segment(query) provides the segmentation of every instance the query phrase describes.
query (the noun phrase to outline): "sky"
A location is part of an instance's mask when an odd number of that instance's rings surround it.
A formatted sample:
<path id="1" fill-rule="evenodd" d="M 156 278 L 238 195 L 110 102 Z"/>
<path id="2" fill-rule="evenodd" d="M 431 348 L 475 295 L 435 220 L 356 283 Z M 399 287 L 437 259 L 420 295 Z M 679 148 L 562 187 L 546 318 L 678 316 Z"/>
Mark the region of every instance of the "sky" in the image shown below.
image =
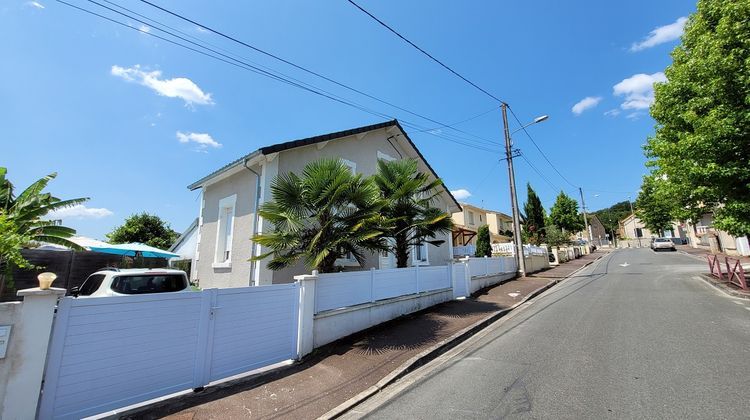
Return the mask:
<path id="1" fill-rule="evenodd" d="M 265 145 L 352 128 L 398 118 L 428 161 L 459 200 L 510 214 L 508 174 L 502 151 L 502 122 L 498 102 L 444 69 L 395 36 L 345 0 L 252 2 L 152 0 L 158 5 L 336 81 L 432 120 L 426 120 L 316 77 L 135 0 L 96 0 L 104 6 L 120 5 L 216 47 L 219 52 L 280 72 L 373 112 L 364 111 L 157 39 L 157 25 L 140 23 L 137 16 L 123 17 L 85 0 L 64 0 L 122 22 L 124 26 L 80 11 L 54 0 L 5 1 L 0 6 L 0 112 L 3 128 L 0 164 L 19 190 L 47 173 L 59 173 L 47 190 L 59 198 L 91 197 L 86 204 L 55 214 L 82 235 L 101 239 L 133 213 L 146 211 L 166 219 L 177 232 L 186 229 L 199 212 L 198 192 L 189 192 L 186 186 L 225 164 Z M 424 2 L 356 0 L 363 7 L 484 90 L 508 103 L 523 123 L 545 114 L 550 118 L 527 129 L 536 145 L 521 130 L 513 135 L 513 144 L 524 156 L 514 159 L 520 206 L 526 201 L 526 183 L 531 183 L 548 210 L 561 190 L 578 199 L 578 187 L 583 189 L 588 210 L 597 210 L 636 195 L 646 170 L 642 146 L 655 129 L 647 108 L 653 100 L 652 83 L 662 80 L 687 17 L 696 9 L 694 1 L 677 0 L 613 2 L 577 1 L 502 2 L 492 1 L 456 2 L 444 0 Z M 511 117 L 511 132 L 520 127 Z"/>

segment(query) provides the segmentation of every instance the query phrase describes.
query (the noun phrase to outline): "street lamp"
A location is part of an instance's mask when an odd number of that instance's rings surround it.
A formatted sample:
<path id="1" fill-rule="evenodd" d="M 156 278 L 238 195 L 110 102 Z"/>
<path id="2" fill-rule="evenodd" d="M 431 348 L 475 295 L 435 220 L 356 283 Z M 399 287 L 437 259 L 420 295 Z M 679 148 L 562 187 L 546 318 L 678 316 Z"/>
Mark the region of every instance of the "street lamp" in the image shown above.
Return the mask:
<path id="1" fill-rule="evenodd" d="M 521 127 L 511 133 L 508 126 L 507 111 L 508 106 L 505 102 L 501 104 L 505 142 L 505 149 L 508 168 L 512 209 L 514 240 L 515 244 L 517 265 L 523 277 L 525 276 L 526 270 L 520 224 L 520 212 L 518 207 L 513 162 L 512 144 L 511 135 L 531 125 L 539 123 L 549 119 L 548 115 L 543 115 L 536 118 L 530 123 Z"/>

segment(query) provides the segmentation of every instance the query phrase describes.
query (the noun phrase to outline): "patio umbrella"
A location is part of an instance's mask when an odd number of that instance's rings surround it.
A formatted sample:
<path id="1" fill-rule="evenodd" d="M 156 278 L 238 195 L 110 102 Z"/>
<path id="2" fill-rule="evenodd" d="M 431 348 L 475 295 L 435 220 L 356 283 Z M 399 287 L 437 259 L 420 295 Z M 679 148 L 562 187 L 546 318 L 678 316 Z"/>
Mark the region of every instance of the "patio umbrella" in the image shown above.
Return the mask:
<path id="1" fill-rule="evenodd" d="M 91 246 L 88 248 L 92 251 L 135 257 L 154 258 L 170 258 L 179 257 L 179 255 L 168 251 L 163 250 L 140 243 L 129 243 L 125 244 L 110 244 L 99 246 Z"/>

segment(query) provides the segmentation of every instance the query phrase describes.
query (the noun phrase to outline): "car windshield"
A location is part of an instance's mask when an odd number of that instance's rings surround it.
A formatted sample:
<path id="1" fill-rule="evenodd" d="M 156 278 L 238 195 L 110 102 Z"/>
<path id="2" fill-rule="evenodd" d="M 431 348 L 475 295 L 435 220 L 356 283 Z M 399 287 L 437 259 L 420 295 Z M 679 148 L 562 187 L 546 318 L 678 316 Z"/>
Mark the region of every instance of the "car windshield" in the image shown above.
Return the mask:
<path id="1" fill-rule="evenodd" d="M 148 275 L 124 275 L 116 276 L 112 282 L 111 289 L 117 293 L 128 294 L 160 293 L 182 291 L 187 285 L 184 276 L 177 274 L 152 274 Z"/>
<path id="2" fill-rule="evenodd" d="M 671 242 L 671 240 L 667 238 L 658 238 L 657 237 L 656 242 Z"/>
<path id="3" fill-rule="evenodd" d="M 98 290 L 102 282 L 106 275 L 100 274 L 95 274 L 88 277 L 82 285 L 80 286 L 78 294 L 82 296 L 89 296 Z"/>

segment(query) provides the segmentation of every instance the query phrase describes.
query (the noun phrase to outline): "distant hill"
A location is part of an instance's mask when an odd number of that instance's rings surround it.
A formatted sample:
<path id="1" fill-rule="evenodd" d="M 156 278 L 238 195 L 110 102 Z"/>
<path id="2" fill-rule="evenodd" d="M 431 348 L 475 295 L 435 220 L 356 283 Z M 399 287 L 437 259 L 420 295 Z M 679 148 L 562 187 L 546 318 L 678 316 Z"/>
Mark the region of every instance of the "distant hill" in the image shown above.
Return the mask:
<path id="1" fill-rule="evenodd" d="M 617 230 L 618 222 L 631 214 L 631 210 L 629 201 L 623 201 L 615 204 L 607 208 L 591 212 L 596 215 L 608 230 Z"/>

